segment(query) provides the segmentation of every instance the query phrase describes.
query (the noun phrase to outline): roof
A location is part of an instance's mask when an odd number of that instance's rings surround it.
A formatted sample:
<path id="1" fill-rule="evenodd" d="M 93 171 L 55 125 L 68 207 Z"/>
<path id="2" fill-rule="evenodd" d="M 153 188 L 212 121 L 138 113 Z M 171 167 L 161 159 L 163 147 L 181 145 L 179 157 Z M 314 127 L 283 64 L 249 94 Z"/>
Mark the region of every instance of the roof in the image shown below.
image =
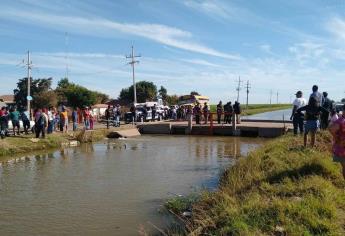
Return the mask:
<path id="1" fill-rule="evenodd" d="M 6 103 L 14 103 L 14 95 L 0 95 L 0 100 Z"/>
<path id="2" fill-rule="evenodd" d="M 107 108 L 108 106 L 108 104 L 96 104 L 90 107 L 94 108 Z"/>

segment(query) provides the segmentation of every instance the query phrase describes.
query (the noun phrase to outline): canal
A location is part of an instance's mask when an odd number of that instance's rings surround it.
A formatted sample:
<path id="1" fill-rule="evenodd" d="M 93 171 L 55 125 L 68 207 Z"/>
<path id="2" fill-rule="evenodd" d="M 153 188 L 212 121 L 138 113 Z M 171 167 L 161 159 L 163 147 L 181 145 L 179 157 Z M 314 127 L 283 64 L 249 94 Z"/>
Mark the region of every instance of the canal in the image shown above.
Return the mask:
<path id="1" fill-rule="evenodd" d="M 0 160 L 0 235 L 138 235 L 138 231 L 143 227 L 150 232 L 152 224 L 162 228 L 171 220 L 159 211 L 166 200 L 176 194 L 181 194 L 185 195 L 199 191 L 204 188 L 212 189 L 217 186 L 219 174 L 225 168 L 233 164 L 238 157 L 263 144 L 264 140 L 255 138 L 186 136 L 145 136 L 136 138 L 120 140 L 106 140 L 102 142 L 93 144 L 87 144 L 74 148 L 69 148 L 37 155 L 29 155 L 18 158 L 4 158 Z"/>

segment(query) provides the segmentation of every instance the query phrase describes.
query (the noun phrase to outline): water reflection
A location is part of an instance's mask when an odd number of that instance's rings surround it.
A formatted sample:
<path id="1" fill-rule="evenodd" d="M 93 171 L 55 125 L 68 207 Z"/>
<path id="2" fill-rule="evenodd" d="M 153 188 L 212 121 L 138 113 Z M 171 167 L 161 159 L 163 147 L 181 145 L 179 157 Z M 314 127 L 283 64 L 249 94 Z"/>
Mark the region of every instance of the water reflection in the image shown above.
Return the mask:
<path id="1" fill-rule="evenodd" d="M 211 188 L 216 186 L 219 173 L 224 168 L 232 164 L 235 158 L 262 143 L 261 139 L 221 137 L 182 136 L 145 136 L 134 139 L 120 140 L 108 140 L 102 143 L 92 144 L 86 144 L 79 147 L 63 149 L 53 152 L 10 159 L 1 161 L 0 172 L 0 235 L 48 235 L 55 232 L 68 235 L 137 235 L 140 224 L 149 229 L 148 220 L 158 226 L 163 226 L 167 219 L 158 214 L 157 210 L 163 203 L 166 198 L 171 197 L 168 193 L 181 194 L 187 194 L 204 187 Z"/>

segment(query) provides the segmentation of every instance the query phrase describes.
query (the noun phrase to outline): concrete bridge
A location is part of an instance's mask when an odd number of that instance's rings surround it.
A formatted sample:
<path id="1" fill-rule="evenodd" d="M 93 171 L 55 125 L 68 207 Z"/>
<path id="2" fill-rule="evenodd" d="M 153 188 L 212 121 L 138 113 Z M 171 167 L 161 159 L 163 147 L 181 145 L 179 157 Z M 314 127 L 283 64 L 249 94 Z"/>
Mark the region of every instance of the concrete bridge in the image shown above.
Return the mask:
<path id="1" fill-rule="evenodd" d="M 289 121 L 263 120 L 250 120 L 242 120 L 240 124 L 236 124 L 234 120 L 232 124 L 216 124 L 212 121 L 207 124 L 203 124 L 197 125 L 189 121 L 171 121 L 155 122 L 145 123 L 137 125 L 137 126 L 141 134 L 177 134 L 184 135 L 188 134 L 195 135 L 208 135 L 231 136 L 241 136 L 264 137 L 277 137 L 285 134 L 288 130 L 292 130 L 292 123 Z"/>

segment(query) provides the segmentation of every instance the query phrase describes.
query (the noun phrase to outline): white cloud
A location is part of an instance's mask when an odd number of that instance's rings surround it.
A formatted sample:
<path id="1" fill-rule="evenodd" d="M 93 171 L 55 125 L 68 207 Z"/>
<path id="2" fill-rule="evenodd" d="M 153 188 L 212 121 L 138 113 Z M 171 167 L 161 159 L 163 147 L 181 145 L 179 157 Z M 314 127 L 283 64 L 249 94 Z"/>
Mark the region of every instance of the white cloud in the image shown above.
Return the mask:
<path id="1" fill-rule="evenodd" d="M 230 17 L 230 13 L 228 9 L 218 2 L 209 0 L 196 1 L 192 0 L 188 0 L 184 2 L 184 5 L 188 7 L 205 13 L 213 17 L 220 18 L 218 17 L 224 18 L 228 18 Z"/>
<path id="2" fill-rule="evenodd" d="M 191 32 L 168 26 L 159 24 L 137 23 L 139 24 L 121 23 L 101 18 L 88 18 L 48 14 L 41 12 L 29 12 L 10 9 L 5 9 L 0 12 L 0 17 L 8 20 L 19 21 L 23 23 L 36 25 L 61 31 L 68 31 L 76 33 L 85 34 L 100 37 L 119 37 L 119 33 L 127 34 L 142 37 L 162 44 L 185 50 L 223 58 L 236 60 L 241 58 L 239 56 L 221 52 L 196 42 Z"/>
<path id="3" fill-rule="evenodd" d="M 345 20 L 339 17 L 332 17 L 326 24 L 326 29 L 333 34 L 338 38 L 342 40 L 345 40 Z"/>
<path id="4" fill-rule="evenodd" d="M 260 45 L 260 49 L 266 53 L 271 54 L 272 54 L 271 47 L 271 46 L 267 44 L 262 44 L 264 45 Z"/>

